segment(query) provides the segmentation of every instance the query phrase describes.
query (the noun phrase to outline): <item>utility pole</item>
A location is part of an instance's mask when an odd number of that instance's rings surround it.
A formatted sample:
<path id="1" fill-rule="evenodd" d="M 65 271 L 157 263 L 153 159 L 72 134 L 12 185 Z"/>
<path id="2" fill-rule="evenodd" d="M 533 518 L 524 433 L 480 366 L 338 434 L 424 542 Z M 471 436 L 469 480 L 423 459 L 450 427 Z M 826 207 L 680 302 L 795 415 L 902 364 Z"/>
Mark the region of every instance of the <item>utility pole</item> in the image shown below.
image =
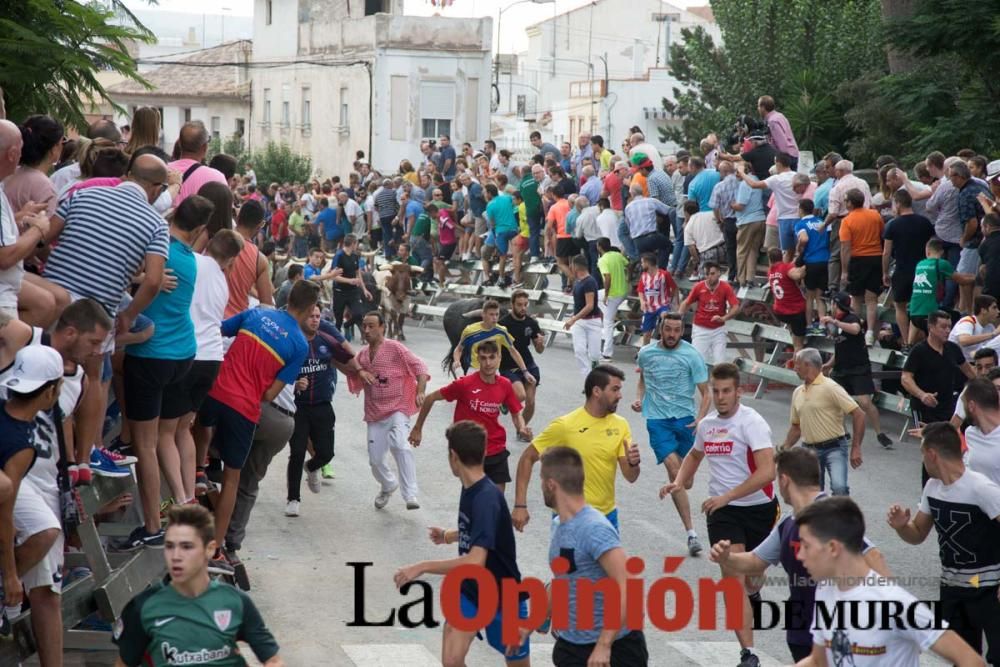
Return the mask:
<path id="1" fill-rule="evenodd" d="M 664 66 L 669 66 L 669 54 L 671 42 L 671 23 L 680 21 L 680 13 L 652 13 L 651 20 L 658 23 L 662 23 L 666 24 L 666 33 L 664 57 Z M 656 66 L 659 67 L 660 63 L 660 55 L 659 51 L 660 43 L 660 33 L 658 29 L 657 38 L 657 47 Z"/>

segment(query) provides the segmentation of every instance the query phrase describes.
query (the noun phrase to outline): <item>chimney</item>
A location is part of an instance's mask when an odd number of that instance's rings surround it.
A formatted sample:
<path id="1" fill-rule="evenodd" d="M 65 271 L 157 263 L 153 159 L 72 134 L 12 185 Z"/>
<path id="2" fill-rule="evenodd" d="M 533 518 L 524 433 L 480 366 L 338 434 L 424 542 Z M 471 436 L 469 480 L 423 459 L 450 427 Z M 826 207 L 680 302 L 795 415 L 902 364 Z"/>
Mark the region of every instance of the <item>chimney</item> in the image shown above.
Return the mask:
<path id="1" fill-rule="evenodd" d="M 645 46 L 639 39 L 635 39 L 632 47 L 633 65 L 633 78 L 640 78 L 644 76 L 646 71 L 645 64 Z"/>

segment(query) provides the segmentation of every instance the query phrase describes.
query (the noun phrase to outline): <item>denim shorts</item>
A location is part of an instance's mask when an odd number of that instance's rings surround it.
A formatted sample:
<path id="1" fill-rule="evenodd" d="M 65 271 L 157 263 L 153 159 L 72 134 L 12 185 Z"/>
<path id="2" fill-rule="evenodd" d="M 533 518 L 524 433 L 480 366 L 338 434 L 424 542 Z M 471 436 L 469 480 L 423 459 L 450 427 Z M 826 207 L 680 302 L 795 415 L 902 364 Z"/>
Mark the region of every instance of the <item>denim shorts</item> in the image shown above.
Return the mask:
<path id="1" fill-rule="evenodd" d="M 781 250 L 786 251 L 794 251 L 796 247 L 796 236 L 794 228 L 799 219 L 778 219 L 779 242 Z"/>

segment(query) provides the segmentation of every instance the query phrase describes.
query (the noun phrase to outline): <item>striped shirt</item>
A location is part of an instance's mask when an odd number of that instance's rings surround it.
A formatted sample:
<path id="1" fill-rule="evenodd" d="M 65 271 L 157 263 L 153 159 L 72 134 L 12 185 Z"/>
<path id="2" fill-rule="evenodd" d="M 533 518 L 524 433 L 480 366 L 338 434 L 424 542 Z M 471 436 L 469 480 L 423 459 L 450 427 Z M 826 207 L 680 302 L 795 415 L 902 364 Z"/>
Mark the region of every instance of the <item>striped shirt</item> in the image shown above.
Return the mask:
<path id="1" fill-rule="evenodd" d="M 732 204 L 736 198 L 737 192 L 742 181 L 734 175 L 730 174 L 721 181 L 713 188 L 709 202 L 709 206 L 714 210 L 718 209 L 722 219 L 735 218 L 737 213 L 732 209 Z"/>
<path id="2" fill-rule="evenodd" d="M 659 200 L 649 197 L 640 197 L 632 200 L 624 209 L 624 218 L 628 226 L 631 238 L 635 239 L 650 233 L 657 231 L 657 221 L 656 214 L 669 215 L 670 209 Z"/>
<path id="3" fill-rule="evenodd" d="M 96 187 L 81 191 L 60 205 L 56 215 L 64 221 L 64 227 L 45 267 L 45 277 L 77 296 L 95 298 L 111 315 L 115 316 L 124 291 L 147 255 L 168 257 L 169 235 L 167 222 L 148 204 L 145 192 L 134 182 L 126 182 L 114 188 Z"/>
<path id="4" fill-rule="evenodd" d="M 649 191 L 649 197 L 656 199 L 668 206 L 672 207 L 676 207 L 677 203 L 676 197 L 671 178 L 664 171 L 657 169 L 653 169 L 647 177 L 647 184 Z"/>
<path id="5" fill-rule="evenodd" d="M 388 188 L 384 188 L 375 195 L 374 201 L 374 205 L 376 212 L 380 219 L 390 218 L 395 216 L 399 210 L 399 204 L 397 200 L 395 190 Z"/>

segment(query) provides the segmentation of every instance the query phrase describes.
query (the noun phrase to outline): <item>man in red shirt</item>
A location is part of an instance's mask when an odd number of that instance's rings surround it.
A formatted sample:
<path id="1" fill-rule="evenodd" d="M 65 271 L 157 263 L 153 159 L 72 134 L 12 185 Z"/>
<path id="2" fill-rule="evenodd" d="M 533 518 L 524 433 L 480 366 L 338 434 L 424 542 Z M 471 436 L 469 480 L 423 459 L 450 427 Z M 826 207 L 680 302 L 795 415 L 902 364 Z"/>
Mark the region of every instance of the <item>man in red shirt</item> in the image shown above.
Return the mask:
<path id="1" fill-rule="evenodd" d="M 793 348 L 796 353 L 804 347 L 807 323 L 805 315 L 806 303 L 799 284 L 805 274 L 805 265 L 797 268 L 792 262 L 782 262 L 782 251 L 776 247 L 768 250 L 769 263 L 768 284 L 774 297 L 773 311 L 778 319 L 788 325 L 792 335 Z"/>
<path id="2" fill-rule="evenodd" d="M 271 210 L 270 227 L 271 238 L 279 248 L 286 249 L 288 244 L 289 233 L 288 218 L 286 210 L 283 206 L 279 207 L 277 202 L 273 201 L 268 204 Z"/>
<path id="3" fill-rule="evenodd" d="M 454 421 L 471 420 L 481 424 L 487 431 L 487 444 L 484 471 L 503 493 L 506 483 L 512 481 L 507 460 L 509 455 L 506 445 L 506 432 L 499 422 L 500 411 L 504 405 L 510 413 L 518 434 L 528 441 L 532 440 L 532 433 L 523 420 L 522 405 L 515 394 L 512 383 L 498 373 L 501 358 L 499 347 L 494 341 L 488 340 L 479 344 L 476 350 L 479 364 L 478 372 L 467 375 L 432 393 L 425 398 L 416 422 L 410 432 L 409 441 L 414 447 L 419 446 L 422 438 L 422 427 L 434 403 L 440 399 L 456 403 Z"/>
<path id="4" fill-rule="evenodd" d="M 697 306 L 692 327 L 692 343 L 708 364 L 718 364 L 726 361 L 726 343 L 725 322 L 738 314 L 740 309 L 739 302 L 729 283 L 720 281 L 721 271 L 720 265 L 712 261 L 704 264 L 706 279 L 696 284 L 678 310 L 683 315 L 692 304 Z"/>

